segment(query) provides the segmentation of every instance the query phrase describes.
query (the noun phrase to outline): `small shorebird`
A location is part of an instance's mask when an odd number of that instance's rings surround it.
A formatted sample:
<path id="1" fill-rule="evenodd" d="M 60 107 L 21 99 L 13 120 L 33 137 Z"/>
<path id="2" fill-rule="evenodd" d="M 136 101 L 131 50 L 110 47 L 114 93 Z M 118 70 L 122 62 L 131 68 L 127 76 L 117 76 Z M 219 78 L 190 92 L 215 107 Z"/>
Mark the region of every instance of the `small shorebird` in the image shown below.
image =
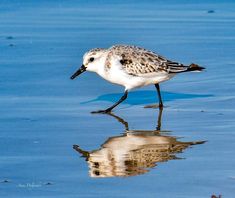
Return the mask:
<path id="1" fill-rule="evenodd" d="M 108 49 L 98 48 L 92 49 L 83 55 L 83 64 L 71 77 L 72 80 L 82 73 L 86 71 L 90 71 L 95 72 L 109 82 L 121 85 L 125 87 L 125 91 L 123 96 L 116 103 L 110 107 L 104 110 L 95 111 L 91 113 L 106 113 L 111 112 L 113 108 L 114 108 L 126 99 L 129 91 L 132 89 L 152 84 L 156 87 L 159 99 L 159 108 L 163 108 L 163 104 L 161 96 L 159 83 L 170 79 L 174 76 L 179 73 L 195 71 L 202 71 L 204 68 L 197 65 L 193 63 L 189 65 L 184 65 L 177 62 L 171 61 L 153 52 L 140 47 L 125 45 L 115 45 Z"/>

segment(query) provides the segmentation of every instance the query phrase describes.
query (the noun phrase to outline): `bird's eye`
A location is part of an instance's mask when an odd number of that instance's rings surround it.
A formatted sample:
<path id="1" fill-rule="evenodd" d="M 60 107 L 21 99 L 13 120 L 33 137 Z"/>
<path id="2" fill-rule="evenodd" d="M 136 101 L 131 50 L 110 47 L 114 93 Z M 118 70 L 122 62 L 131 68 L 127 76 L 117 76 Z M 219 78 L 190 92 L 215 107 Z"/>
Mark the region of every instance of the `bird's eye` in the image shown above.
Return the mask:
<path id="1" fill-rule="evenodd" d="M 95 61 L 94 60 L 94 57 L 92 57 L 88 60 L 91 62 Z"/>

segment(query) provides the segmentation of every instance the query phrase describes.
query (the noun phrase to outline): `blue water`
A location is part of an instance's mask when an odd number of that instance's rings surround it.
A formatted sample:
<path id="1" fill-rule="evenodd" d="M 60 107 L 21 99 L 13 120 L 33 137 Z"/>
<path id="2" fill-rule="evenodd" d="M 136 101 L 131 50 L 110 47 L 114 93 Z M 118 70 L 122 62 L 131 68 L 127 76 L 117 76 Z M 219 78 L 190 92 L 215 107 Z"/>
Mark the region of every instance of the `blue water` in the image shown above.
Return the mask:
<path id="1" fill-rule="evenodd" d="M 126 1 L 84 1 L 66 0 L 50 1 L 42 0 L 38 1 L 0 0 L 0 7 L 0 167 L 0 197 L 126 197 L 183 197 L 187 198 L 209 197 L 213 194 L 225 197 L 234 197 L 235 175 L 235 115 L 235 5 L 234 1 L 146 1 L 138 2 L 130 0 Z M 83 54 L 91 48 L 106 47 L 121 43 L 138 45 L 152 50 L 173 60 L 188 64 L 193 62 L 206 67 L 206 72 L 182 74 L 169 81 L 162 84 L 161 88 L 166 108 L 162 111 L 161 127 L 156 130 L 159 118 L 159 110 L 143 107 L 157 102 L 156 92 L 153 85 L 131 92 L 127 101 L 114 110 L 115 116 L 90 114 L 91 111 L 108 107 L 122 95 L 123 88 L 106 82 L 93 73 L 86 73 L 72 82 L 69 77 L 81 64 Z M 189 145 L 179 150 L 172 149 L 184 143 L 206 141 L 202 144 Z M 112 169 L 110 176 L 104 177 L 101 170 L 103 162 L 106 172 Z M 96 157 L 98 152 L 105 152 L 96 159 L 84 157 L 84 153 Z M 74 149 L 73 144 L 86 152 L 81 154 Z M 93 169 L 101 178 L 94 177 L 91 173 Z M 156 158 L 163 155 L 167 158 Z M 215 12 L 208 13 L 211 9 Z M 115 142 L 115 147 L 110 143 Z"/>

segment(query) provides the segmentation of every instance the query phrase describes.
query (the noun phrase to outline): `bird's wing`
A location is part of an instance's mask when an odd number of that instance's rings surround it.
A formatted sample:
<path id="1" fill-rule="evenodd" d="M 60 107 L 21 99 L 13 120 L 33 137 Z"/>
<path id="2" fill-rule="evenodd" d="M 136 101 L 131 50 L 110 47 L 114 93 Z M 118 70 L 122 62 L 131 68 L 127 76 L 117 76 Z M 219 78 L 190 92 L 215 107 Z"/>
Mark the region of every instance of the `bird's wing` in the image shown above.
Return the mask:
<path id="1" fill-rule="evenodd" d="M 120 62 L 122 66 L 122 69 L 130 75 L 137 76 L 141 76 L 147 74 L 157 73 L 160 72 L 171 73 L 171 70 L 173 74 L 174 73 L 184 70 L 186 70 L 186 66 L 184 66 L 181 64 L 167 60 L 167 59 L 153 52 L 140 47 L 124 45 L 117 45 L 110 48 L 110 52 L 108 56 L 116 55 L 120 58 Z"/>

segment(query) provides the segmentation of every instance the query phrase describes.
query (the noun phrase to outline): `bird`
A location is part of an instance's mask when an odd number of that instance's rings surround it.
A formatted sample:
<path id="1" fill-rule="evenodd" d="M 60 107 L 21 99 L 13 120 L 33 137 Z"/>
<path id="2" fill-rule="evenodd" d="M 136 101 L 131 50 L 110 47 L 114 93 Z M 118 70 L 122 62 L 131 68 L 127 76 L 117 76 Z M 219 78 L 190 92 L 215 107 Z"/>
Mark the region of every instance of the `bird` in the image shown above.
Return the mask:
<path id="1" fill-rule="evenodd" d="M 155 87 L 158 95 L 159 101 L 158 107 L 163 109 L 163 103 L 159 84 L 172 78 L 177 74 L 187 72 L 197 71 L 201 71 L 205 69 L 205 68 L 193 63 L 189 65 L 185 65 L 168 59 L 150 50 L 140 47 L 132 45 L 126 45 L 123 44 L 119 45 L 115 45 L 108 48 L 95 48 L 90 50 L 84 54 L 83 59 L 83 63 L 81 67 L 70 77 L 73 80 L 78 76 L 86 71 L 94 72 L 106 80 L 114 84 L 124 86 L 124 93 L 122 97 L 114 104 L 108 108 L 101 110 L 90 112 L 93 113 L 108 113 L 112 111 L 112 110 L 126 99 L 130 90 L 153 84 Z"/>

